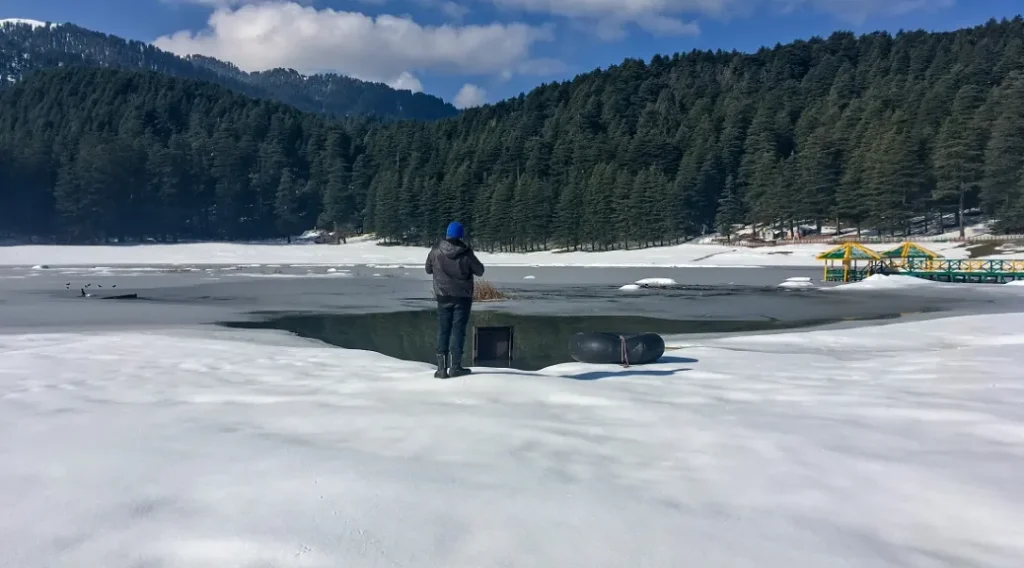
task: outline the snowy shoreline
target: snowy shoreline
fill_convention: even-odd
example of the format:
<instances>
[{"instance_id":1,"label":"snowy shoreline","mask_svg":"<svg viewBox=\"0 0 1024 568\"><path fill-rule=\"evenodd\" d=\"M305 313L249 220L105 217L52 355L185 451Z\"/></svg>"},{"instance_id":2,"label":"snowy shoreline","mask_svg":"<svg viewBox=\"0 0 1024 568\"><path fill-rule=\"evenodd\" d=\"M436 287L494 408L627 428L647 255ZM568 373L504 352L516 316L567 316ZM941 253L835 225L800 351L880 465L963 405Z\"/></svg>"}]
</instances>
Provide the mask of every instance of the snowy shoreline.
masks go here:
<instances>
[{"instance_id":1,"label":"snowy shoreline","mask_svg":"<svg viewBox=\"0 0 1024 568\"><path fill-rule=\"evenodd\" d=\"M176 264L209 265L281 264L286 265L356 265L373 264L421 266L427 253L427 248L398 246L381 246L368 239L355 239L345 245L207 243L162 245L101 246L23 245L0 247L0 266L37 266L126 265L139 266ZM798 267L822 266L815 256L833 246L826 244L785 245L774 247L749 248L707 244L684 244L672 246L598 252L478 253L484 264L497 266L596 267L669 267L673 268ZM948 258L966 258L968 253L963 243L929 243L930 248Z\"/></svg>"},{"instance_id":2,"label":"snowy shoreline","mask_svg":"<svg viewBox=\"0 0 1024 568\"><path fill-rule=\"evenodd\" d=\"M630 566L643 557L645 567L678 567L697 557L707 566L928 567L939 557L964 566L1014 568L1024 553L1018 527L1024 526L1024 485L1014 482L1024 460L1024 314L991 314L895 323L863 329L822 330L697 340L651 367L561 365L536 373L497 370L454 381L431 380L429 365L330 347L284 334L213 329L0 335L0 503L0 548L13 566L73 565L124 568L146 564L174 568L237 565L308 567L382 564L412 566Z\"/></svg>"}]
</instances>

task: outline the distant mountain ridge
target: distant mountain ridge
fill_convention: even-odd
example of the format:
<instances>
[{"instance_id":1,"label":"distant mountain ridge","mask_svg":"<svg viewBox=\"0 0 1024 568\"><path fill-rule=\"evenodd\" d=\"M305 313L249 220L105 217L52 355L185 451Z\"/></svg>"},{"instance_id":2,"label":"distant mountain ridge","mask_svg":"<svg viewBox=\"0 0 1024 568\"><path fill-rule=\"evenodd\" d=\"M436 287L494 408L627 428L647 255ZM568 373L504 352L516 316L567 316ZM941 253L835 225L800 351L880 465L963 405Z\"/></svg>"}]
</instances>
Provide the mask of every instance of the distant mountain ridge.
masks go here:
<instances>
[{"instance_id":1,"label":"distant mountain ridge","mask_svg":"<svg viewBox=\"0 0 1024 568\"><path fill-rule=\"evenodd\" d=\"M388 120L434 120L458 115L458 109L436 96L393 89L385 84L368 82L334 74L303 75L292 69L276 69L260 72L245 72L232 64L201 55L181 57L140 41L129 40L69 24L59 24L21 19L0 19L0 87L18 81L36 70L78 65L154 71L178 77L212 82L249 96L280 101L305 111L332 116L368 116Z\"/></svg>"}]
</instances>

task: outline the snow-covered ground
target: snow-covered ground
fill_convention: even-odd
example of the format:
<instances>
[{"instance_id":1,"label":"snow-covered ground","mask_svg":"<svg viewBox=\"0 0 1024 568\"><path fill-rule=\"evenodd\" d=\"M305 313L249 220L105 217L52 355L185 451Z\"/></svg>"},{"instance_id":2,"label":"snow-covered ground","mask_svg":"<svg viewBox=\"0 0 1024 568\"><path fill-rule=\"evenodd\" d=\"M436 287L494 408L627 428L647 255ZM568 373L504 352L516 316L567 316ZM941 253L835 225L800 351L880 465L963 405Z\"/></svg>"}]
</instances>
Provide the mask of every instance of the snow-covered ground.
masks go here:
<instances>
[{"instance_id":1,"label":"snow-covered ground","mask_svg":"<svg viewBox=\"0 0 1024 568\"><path fill-rule=\"evenodd\" d=\"M52 246L32 245L0 247L0 266L69 265L231 264L235 265L270 264L294 265L299 264L369 264L422 266L428 250L419 247L380 246L368 239L355 239L344 245L229 244L225 243L120 246ZM675 246L598 252L478 253L484 264L511 266L584 266L607 267L637 266L688 267L821 266L814 256L832 247L825 244L806 244L756 248L699 244L685 244ZM967 258L968 252L963 243L927 243L929 248L949 258ZM898 244L875 247L885 251Z\"/></svg>"},{"instance_id":2,"label":"snow-covered ground","mask_svg":"<svg viewBox=\"0 0 1024 568\"><path fill-rule=\"evenodd\" d=\"M630 368L563 365L535 374L514 371L485 373L450 381L433 380L428 366L268 333L196 329L69 334L0 335L0 565L14 567L73 566L193 568L381 566L475 568L503 566L614 567L1020 567L1024 554L1024 314L1001 314L908 322L872 328L706 339L673 352L656 366Z\"/></svg>"},{"instance_id":3,"label":"snow-covered ground","mask_svg":"<svg viewBox=\"0 0 1024 568\"><path fill-rule=\"evenodd\" d=\"M939 240L948 240L959 236L960 230L954 213L942 215L942 227L937 226L935 216L918 216L910 219L910 230L911 240L920 240L924 242ZM836 225L825 223L819 228L815 223L799 223L797 227L809 238L838 236L851 238L870 239L876 237L890 237L890 233L864 227L859 233L856 227L844 227L838 231ZM761 239L770 240L778 236L789 235L788 230L781 233L775 229L753 224L739 224L732 227L733 240ZM971 237L985 236L993 234L993 228L997 220L983 217L980 210L967 210L965 229L965 235ZM719 242L726 238L720 233L714 232L699 237L698 242L706 243Z\"/></svg>"}]
</instances>

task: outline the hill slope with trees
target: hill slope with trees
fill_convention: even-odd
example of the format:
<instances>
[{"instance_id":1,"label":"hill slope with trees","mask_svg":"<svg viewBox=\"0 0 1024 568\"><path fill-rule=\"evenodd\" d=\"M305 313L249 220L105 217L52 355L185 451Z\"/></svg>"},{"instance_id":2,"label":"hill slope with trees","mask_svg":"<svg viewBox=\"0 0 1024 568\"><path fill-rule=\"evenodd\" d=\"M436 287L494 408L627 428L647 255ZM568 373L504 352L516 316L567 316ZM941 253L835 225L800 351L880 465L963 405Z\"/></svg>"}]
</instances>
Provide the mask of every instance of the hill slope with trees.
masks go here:
<instances>
[{"instance_id":1,"label":"hill slope with trees","mask_svg":"<svg viewBox=\"0 0 1024 568\"><path fill-rule=\"evenodd\" d=\"M242 96L214 84L147 72L89 68L71 68L36 73L0 96L0 227L14 234L58 234L75 241L154 238L232 239L294 234L315 225L322 212L335 215L338 208L353 211L361 205L348 199L351 165L362 150L352 141L371 121L335 122L281 103Z\"/></svg>"},{"instance_id":2,"label":"hill slope with trees","mask_svg":"<svg viewBox=\"0 0 1024 568\"><path fill-rule=\"evenodd\" d=\"M635 60L536 89L527 95L434 122L331 121L278 104L243 97L204 82L111 70L68 69L36 73L0 97L0 226L19 233L56 233L82 240L109 237L251 238L284 235L313 225L376 233L391 241L429 243L453 217L467 222L478 246L516 251L563 246L598 249L666 243L745 221L788 230L798 223L831 222L901 232L911 219L979 206L1000 218L1002 230L1024 229L1024 18L947 33L842 34L763 49L756 53L697 52Z\"/></svg>"},{"instance_id":3,"label":"hill slope with trees","mask_svg":"<svg viewBox=\"0 0 1024 568\"><path fill-rule=\"evenodd\" d=\"M373 116L383 119L406 119L429 120L455 116L459 112L452 105L435 96L396 90L384 84L367 82L335 74L301 75L293 70L281 69L249 73L242 71L232 64L202 56L180 57L143 42L131 41L68 24L42 26L14 23L0 24L0 84L20 80L35 71L66 66L92 66L154 71L182 78L204 80L216 83L243 94L285 102L305 111L335 116Z\"/></svg>"},{"instance_id":4,"label":"hill slope with trees","mask_svg":"<svg viewBox=\"0 0 1024 568\"><path fill-rule=\"evenodd\" d=\"M559 84L545 85L524 96L463 114L458 120L390 126L369 141L369 161L387 163L370 192L367 227L387 236L424 233L440 221L432 215L473 219L479 239L519 251L549 243L600 248L663 242L747 221L789 229L798 222L838 221L845 225L901 231L913 216L930 216L978 205L1001 218L1003 230L1024 228L1024 20L1018 18L948 33L874 33L859 37L845 33L763 49L753 54L698 51L645 61L633 60ZM409 204L413 195L425 196L424 206L414 211Z\"/></svg>"}]
</instances>

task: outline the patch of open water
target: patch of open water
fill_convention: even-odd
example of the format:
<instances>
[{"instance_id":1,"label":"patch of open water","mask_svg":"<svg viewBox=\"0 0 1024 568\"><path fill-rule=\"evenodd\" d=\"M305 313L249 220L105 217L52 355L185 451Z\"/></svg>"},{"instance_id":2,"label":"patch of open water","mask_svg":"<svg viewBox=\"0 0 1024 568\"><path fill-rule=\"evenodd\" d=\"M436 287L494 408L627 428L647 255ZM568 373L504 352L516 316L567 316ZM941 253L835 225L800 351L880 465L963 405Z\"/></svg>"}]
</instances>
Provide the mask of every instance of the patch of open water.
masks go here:
<instances>
[{"instance_id":1,"label":"patch of open water","mask_svg":"<svg viewBox=\"0 0 1024 568\"><path fill-rule=\"evenodd\" d=\"M589 331L610 331L620 333L654 332L662 335L775 331L835 323L834 319L782 320L772 318L738 319L678 319L617 315L577 315L573 316L516 314L493 310L473 309L467 331L465 362L475 365L482 364L473 360L475 328L512 327L513 333L511 365L500 365L530 371L572 361L568 349L569 339L575 333ZM435 359L437 316L433 309L397 312L360 314L301 314L277 315L261 321L227 322L228 327L250 329L278 329L345 348L374 351L400 359L432 363ZM895 318L898 314L870 316L875 320Z\"/></svg>"}]
</instances>

